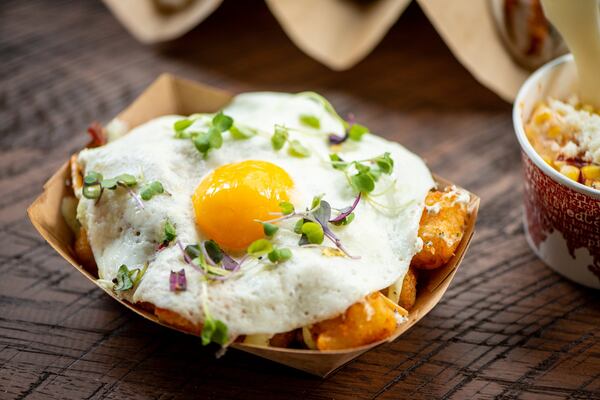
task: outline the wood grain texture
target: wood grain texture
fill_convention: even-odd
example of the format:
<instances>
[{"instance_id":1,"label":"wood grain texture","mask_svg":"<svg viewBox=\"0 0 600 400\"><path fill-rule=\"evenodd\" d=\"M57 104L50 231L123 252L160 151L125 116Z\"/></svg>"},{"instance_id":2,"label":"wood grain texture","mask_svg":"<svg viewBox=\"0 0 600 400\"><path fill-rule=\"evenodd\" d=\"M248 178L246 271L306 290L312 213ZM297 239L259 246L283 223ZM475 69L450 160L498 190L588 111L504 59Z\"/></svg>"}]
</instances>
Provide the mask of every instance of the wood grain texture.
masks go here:
<instances>
[{"instance_id":1,"label":"wood grain texture","mask_svg":"<svg viewBox=\"0 0 600 400\"><path fill-rule=\"evenodd\" d=\"M414 3L369 58L348 72L334 73L309 59L291 44L261 1L229 1L190 34L166 45L147 47L135 42L98 1L36 0L2 0L0 8L0 399L75 399L296 398L334 399L519 398L527 399L600 398L600 294L566 281L537 261L525 242L521 221L521 176L518 145L512 132L509 106L477 84L452 56ZM118 306L70 267L41 240L26 219L25 208L41 190L41 185L68 156L87 142L82 132L91 120L108 121L163 71L233 90L316 90L328 96L342 113L353 112L364 124L424 156L433 171L482 196L478 230L463 265L441 303L402 339L363 355L325 381L233 350L216 361L212 349L202 349L198 340L149 323Z\"/></svg>"}]
</instances>

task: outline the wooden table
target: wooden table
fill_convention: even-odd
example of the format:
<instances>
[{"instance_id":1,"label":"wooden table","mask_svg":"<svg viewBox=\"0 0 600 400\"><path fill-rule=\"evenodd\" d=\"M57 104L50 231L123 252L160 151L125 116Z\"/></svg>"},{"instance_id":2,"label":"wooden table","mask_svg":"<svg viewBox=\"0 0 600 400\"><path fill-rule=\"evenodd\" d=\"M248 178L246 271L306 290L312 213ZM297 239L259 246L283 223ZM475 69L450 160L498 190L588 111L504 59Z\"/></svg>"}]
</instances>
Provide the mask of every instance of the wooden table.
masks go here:
<instances>
[{"instance_id":1,"label":"wooden table","mask_svg":"<svg viewBox=\"0 0 600 400\"><path fill-rule=\"evenodd\" d=\"M308 58L289 41L264 4L257 0L242 2L229 1L190 34L168 45L149 47L137 43L98 1L34 1L4 0L0 4L0 245L0 399L30 399L245 398L491 398L600 398L600 293L570 283L544 266L529 249L523 237L519 149L511 128L510 107L477 83L453 57L415 3L370 56L349 72L332 72ZM86 142L84 129L91 120L108 121L162 72L166 71L232 90L316 90L328 96L342 113L352 112L373 130L400 142L425 157L433 171L479 194L483 199L477 231L466 259L442 302L421 322L399 340L360 357L325 381L236 351L217 360L194 338L154 325L126 311L83 278L45 244L26 219L25 210L54 170Z\"/></svg>"}]
</instances>

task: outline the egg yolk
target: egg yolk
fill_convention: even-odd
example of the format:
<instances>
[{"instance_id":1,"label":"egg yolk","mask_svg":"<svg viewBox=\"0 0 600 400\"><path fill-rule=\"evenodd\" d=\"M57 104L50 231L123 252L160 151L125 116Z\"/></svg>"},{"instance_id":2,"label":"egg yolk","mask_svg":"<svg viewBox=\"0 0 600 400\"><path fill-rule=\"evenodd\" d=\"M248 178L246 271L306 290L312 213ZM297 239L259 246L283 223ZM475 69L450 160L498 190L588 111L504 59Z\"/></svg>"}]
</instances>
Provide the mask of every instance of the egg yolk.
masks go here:
<instances>
[{"instance_id":1,"label":"egg yolk","mask_svg":"<svg viewBox=\"0 0 600 400\"><path fill-rule=\"evenodd\" d=\"M283 169L272 163L263 161L250 160L242 162L227 164L216 169L202 180L191 197L195 213L196 223L202 233L219 244L222 248L232 251L244 250L248 245L264 236L263 226L255 220L265 221L277 218L272 214L280 211L280 202L289 200L288 192L293 186L293 182L289 175Z\"/></svg>"}]
</instances>

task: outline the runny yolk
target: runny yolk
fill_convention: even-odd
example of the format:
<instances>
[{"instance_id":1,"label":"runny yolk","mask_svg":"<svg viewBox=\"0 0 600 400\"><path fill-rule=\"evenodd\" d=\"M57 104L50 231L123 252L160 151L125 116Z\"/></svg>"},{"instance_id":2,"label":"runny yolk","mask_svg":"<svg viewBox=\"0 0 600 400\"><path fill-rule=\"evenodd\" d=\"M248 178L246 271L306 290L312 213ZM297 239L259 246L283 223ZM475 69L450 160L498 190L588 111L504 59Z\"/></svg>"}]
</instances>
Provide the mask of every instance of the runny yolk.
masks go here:
<instances>
[{"instance_id":1,"label":"runny yolk","mask_svg":"<svg viewBox=\"0 0 600 400\"><path fill-rule=\"evenodd\" d=\"M250 243L263 237L263 226L255 220L265 221L277 218L272 214L280 211L280 202L289 200L288 192L293 186L293 181L283 169L272 163L263 161L250 160L224 165L216 169L202 180L191 197L195 213L196 224L204 235L215 241L226 250L236 251L245 249Z\"/></svg>"}]
</instances>

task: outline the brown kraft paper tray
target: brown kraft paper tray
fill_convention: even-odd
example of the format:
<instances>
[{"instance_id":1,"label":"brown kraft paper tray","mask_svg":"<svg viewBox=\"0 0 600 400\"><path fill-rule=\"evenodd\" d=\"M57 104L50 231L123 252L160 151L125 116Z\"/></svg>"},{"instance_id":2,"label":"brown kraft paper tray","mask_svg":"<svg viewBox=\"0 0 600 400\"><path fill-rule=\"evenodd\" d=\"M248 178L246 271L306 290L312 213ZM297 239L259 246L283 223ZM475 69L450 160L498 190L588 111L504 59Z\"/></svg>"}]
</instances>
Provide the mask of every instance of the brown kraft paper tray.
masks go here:
<instances>
[{"instance_id":1,"label":"brown kraft paper tray","mask_svg":"<svg viewBox=\"0 0 600 400\"><path fill-rule=\"evenodd\" d=\"M392 336L384 340L353 349L329 351L321 351L264 347L235 343L231 347L316 375L324 377L343 365L367 351L378 346L395 340L427 314L440 300L452 280L472 238L479 205L479 198L471 193L470 215L463 238L454 255L446 266L430 271L425 271L423 280L419 284L416 303L408 317L408 321L400 325ZM199 112L214 112L225 106L232 98L232 94L215 88L178 78L168 74L163 74L126 109L116 117L127 123L130 129L159 116L171 114L186 115ZM69 177L69 166L67 161L44 185L42 194L31 204L27 211L31 222L41 235L63 258L88 279L114 299L137 314L156 323L175 329L159 321L156 316L140 307L117 298L112 291L104 288L96 282L96 271L88 271L77 261L72 245L74 238L61 213L61 199L71 191L64 183ZM441 188L452 184L439 177L434 177Z\"/></svg>"}]
</instances>

